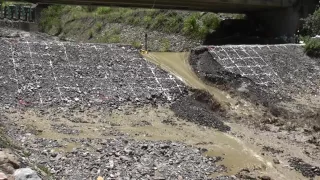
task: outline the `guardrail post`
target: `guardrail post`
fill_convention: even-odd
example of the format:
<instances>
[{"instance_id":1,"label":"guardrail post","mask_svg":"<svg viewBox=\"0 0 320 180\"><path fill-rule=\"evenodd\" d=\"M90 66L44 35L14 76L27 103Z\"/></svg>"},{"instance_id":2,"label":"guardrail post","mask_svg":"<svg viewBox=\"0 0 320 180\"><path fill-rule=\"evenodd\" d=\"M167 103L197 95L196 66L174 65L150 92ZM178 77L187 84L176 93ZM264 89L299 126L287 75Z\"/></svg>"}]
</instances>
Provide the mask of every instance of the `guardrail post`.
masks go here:
<instances>
[{"instance_id":1,"label":"guardrail post","mask_svg":"<svg viewBox=\"0 0 320 180\"><path fill-rule=\"evenodd\" d=\"M17 5L17 19L20 20L21 18L21 5Z\"/></svg>"},{"instance_id":2,"label":"guardrail post","mask_svg":"<svg viewBox=\"0 0 320 180\"><path fill-rule=\"evenodd\" d=\"M148 35L149 34L145 33L145 47L144 47L147 52L148 50Z\"/></svg>"},{"instance_id":3,"label":"guardrail post","mask_svg":"<svg viewBox=\"0 0 320 180\"><path fill-rule=\"evenodd\" d=\"M30 14L32 23L33 22L35 22L36 17L35 12L36 14L36 9L34 8L30 8Z\"/></svg>"},{"instance_id":4,"label":"guardrail post","mask_svg":"<svg viewBox=\"0 0 320 180\"><path fill-rule=\"evenodd\" d=\"M24 11L24 19L22 20L27 21L28 21L28 7L26 6L23 7Z\"/></svg>"},{"instance_id":5,"label":"guardrail post","mask_svg":"<svg viewBox=\"0 0 320 180\"><path fill-rule=\"evenodd\" d=\"M14 5L10 5L9 7L10 11L10 19L13 20L14 18L14 10L15 6Z\"/></svg>"},{"instance_id":6,"label":"guardrail post","mask_svg":"<svg viewBox=\"0 0 320 180\"><path fill-rule=\"evenodd\" d=\"M8 14L8 7L6 5L4 8L4 16L2 17L7 18Z\"/></svg>"},{"instance_id":7,"label":"guardrail post","mask_svg":"<svg viewBox=\"0 0 320 180\"><path fill-rule=\"evenodd\" d=\"M0 6L0 19L3 19L3 7L1 3Z\"/></svg>"}]
</instances>

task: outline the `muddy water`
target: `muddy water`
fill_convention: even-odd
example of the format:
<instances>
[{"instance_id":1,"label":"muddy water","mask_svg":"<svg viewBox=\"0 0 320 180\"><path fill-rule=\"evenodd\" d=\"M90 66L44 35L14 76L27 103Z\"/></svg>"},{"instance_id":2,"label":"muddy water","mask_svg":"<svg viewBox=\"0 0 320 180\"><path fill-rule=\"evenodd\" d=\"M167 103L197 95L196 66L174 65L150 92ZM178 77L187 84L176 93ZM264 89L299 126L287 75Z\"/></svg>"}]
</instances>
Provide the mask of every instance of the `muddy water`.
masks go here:
<instances>
[{"instance_id":1,"label":"muddy water","mask_svg":"<svg viewBox=\"0 0 320 180\"><path fill-rule=\"evenodd\" d=\"M127 111L119 110L111 112L95 111L77 112L73 112L71 118L64 112L57 112L56 109L48 109L46 115L41 115L35 110L30 109L29 111L23 113L9 114L5 114L9 119L20 127L28 127L29 131L34 132L39 132L32 138L41 138L57 140L64 147L55 149L56 151L69 152L73 150L73 148L82 146L80 144L69 141L68 139L102 139L126 136L139 140L149 140L154 141L163 140L167 140L184 143L191 146L204 148L208 150L204 155L211 156L220 156L224 159L219 163L226 166L228 170L225 174L214 174L214 177L221 175L233 175L245 168L254 169L258 170L259 175L267 175L273 177L281 177L281 179L298 179L295 173L289 176L289 172L285 172L281 169L275 168L272 163L272 159L260 156L260 149L254 146L250 145L231 135L187 122L182 119L176 117L174 113L167 107L156 107L147 106L142 108L134 108L126 107ZM69 134L58 132L62 129L77 130L80 134ZM71 122L72 118L76 118L81 120L85 120L87 123ZM99 144L90 144L93 150L100 146ZM232 124L227 124L239 131L244 131ZM49 118L55 116L54 120ZM53 128L58 125L60 128Z\"/></svg>"},{"instance_id":2,"label":"muddy water","mask_svg":"<svg viewBox=\"0 0 320 180\"><path fill-rule=\"evenodd\" d=\"M173 74L174 75L186 84L196 89L200 89L208 91L213 97L221 103L226 105L231 103L233 104L235 103L230 97L228 94L214 87L206 85L205 83L201 81L198 77L193 71L188 61L190 54L185 52L180 53L160 52L151 52L153 53L144 54L144 57L149 61L157 65L161 68Z\"/></svg>"},{"instance_id":3,"label":"muddy water","mask_svg":"<svg viewBox=\"0 0 320 180\"><path fill-rule=\"evenodd\" d=\"M272 158L265 157L260 155L261 150L257 147L244 142L237 138L229 134L220 132L210 129L201 130L193 125L189 126L183 126L183 130L181 131L173 127L162 127L158 125L156 127L161 129L148 128L143 130L148 132L148 134L162 134L157 131L166 131L165 136L157 137L153 135L151 139L166 139L180 141L200 147L208 149L208 152L204 155L211 156L220 156L224 158L221 164L225 165L228 169L227 173L222 175L233 175L245 168L254 169L258 170L260 174L274 177L283 179L298 178L299 180L297 173L291 173L275 168L272 162ZM216 88L205 84L193 71L188 62L189 53L169 53L151 52L153 53L144 54L145 59L155 64L174 75L186 84L194 88L206 90L208 92L217 100L222 103L225 103L230 105L234 105L235 101L231 99L227 93L223 92ZM236 127L232 124L228 124L232 129Z\"/></svg>"}]
</instances>

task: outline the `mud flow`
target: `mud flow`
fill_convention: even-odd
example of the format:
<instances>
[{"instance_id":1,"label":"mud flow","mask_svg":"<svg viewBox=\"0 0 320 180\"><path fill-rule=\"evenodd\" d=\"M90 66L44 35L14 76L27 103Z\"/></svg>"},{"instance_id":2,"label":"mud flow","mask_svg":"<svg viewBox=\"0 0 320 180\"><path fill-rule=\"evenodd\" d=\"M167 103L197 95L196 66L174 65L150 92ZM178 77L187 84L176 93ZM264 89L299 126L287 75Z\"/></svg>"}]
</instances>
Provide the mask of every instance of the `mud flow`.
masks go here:
<instances>
[{"instance_id":1,"label":"mud flow","mask_svg":"<svg viewBox=\"0 0 320 180\"><path fill-rule=\"evenodd\" d=\"M275 177L280 177L284 179L297 178L295 179L304 178L296 172L284 172L283 169L278 169L273 165L272 158L270 157L261 156L261 148L245 142L229 133L224 133L211 129L207 129L201 137L202 131L196 131L193 139L194 143L192 144L209 150L203 154L209 156L218 156L223 158L221 164L227 167L228 171L219 175L233 175L244 169L255 169L259 171L259 174L264 174ZM153 52L148 54L144 54L144 57L149 61L164 69L177 77L191 87L197 89L201 89L211 94L213 98L224 104L228 104L230 106L234 106L236 102L235 100L231 98L229 94L207 84L200 79L192 69L189 62L190 53L165 53ZM232 122L226 124L231 127L231 131L235 130L242 131L246 131ZM183 128L187 134L192 131ZM183 134L178 134L182 138L187 137ZM209 141L206 142L202 141L205 139ZM178 137L176 140L181 141ZM211 177L215 177L218 175L214 175Z\"/></svg>"}]
</instances>

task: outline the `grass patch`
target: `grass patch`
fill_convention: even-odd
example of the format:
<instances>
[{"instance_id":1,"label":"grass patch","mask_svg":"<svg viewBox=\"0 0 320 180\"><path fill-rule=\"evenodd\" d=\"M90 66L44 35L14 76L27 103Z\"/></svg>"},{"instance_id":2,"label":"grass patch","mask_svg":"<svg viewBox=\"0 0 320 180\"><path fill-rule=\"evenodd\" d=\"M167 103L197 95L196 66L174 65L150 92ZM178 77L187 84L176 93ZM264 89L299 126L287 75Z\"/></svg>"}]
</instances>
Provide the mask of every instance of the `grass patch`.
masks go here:
<instances>
[{"instance_id":1,"label":"grass patch","mask_svg":"<svg viewBox=\"0 0 320 180\"><path fill-rule=\"evenodd\" d=\"M50 169L43 165L37 165L38 168L48 176L50 176L48 177L52 176Z\"/></svg>"},{"instance_id":2,"label":"grass patch","mask_svg":"<svg viewBox=\"0 0 320 180\"><path fill-rule=\"evenodd\" d=\"M170 40L166 39L163 39L159 42L161 43L160 47L161 45L160 49L160 52L168 52L169 51L171 47Z\"/></svg>"},{"instance_id":3,"label":"grass patch","mask_svg":"<svg viewBox=\"0 0 320 180\"><path fill-rule=\"evenodd\" d=\"M304 51L308 56L317 58L320 57L320 39L318 38L308 38L310 39L305 39L305 42Z\"/></svg>"},{"instance_id":4,"label":"grass patch","mask_svg":"<svg viewBox=\"0 0 320 180\"><path fill-rule=\"evenodd\" d=\"M184 21L184 25L183 30L184 34L185 34L192 37L193 38L198 39L202 39L206 37L209 33L211 33L219 27L220 23L220 21L218 17L214 14L210 13L206 13L205 15L201 15L200 13L195 13L190 16Z\"/></svg>"},{"instance_id":5,"label":"grass patch","mask_svg":"<svg viewBox=\"0 0 320 180\"><path fill-rule=\"evenodd\" d=\"M99 7L96 9L96 13L99 15L102 15L110 13L112 10L110 7Z\"/></svg>"},{"instance_id":6,"label":"grass patch","mask_svg":"<svg viewBox=\"0 0 320 180\"><path fill-rule=\"evenodd\" d=\"M120 38L121 30L120 28L112 28L112 29L105 31L103 36L97 40L101 43L120 43L121 41L121 36Z\"/></svg>"},{"instance_id":7,"label":"grass patch","mask_svg":"<svg viewBox=\"0 0 320 180\"><path fill-rule=\"evenodd\" d=\"M98 22L98 24L97 22L95 26L96 32L100 32L102 30L103 24L100 22Z\"/></svg>"},{"instance_id":8,"label":"grass patch","mask_svg":"<svg viewBox=\"0 0 320 180\"><path fill-rule=\"evenodd\" d=\"M141 42L136 40L137 41L134 41L131 43L132 47L133 47L137 49L141 49L142 47L142 43Z\"/></svg>"},{"instance_id":9,"label":"grass patch","mask_svg":"<svg viewBox=\"0 0 320 180\"><path fill-rule=\"evenodd\" d=\"M93 30L89 30L88 35L88 39L92 39L94 37L94 33Z\"/></svg>"},{"instance_id":10,"label":"grass patch","mask_svg":"<svg viewBox=\"0 0 320 180\"><path fill-rule=\"evenodd\" d=\"M46 18L42 18L39 25L41 31L47 32L50 34L55 35L59 35L62 31L62 26L61 17L63 13L63 9L64 7L60 5L56 5L52 6L49 6L46 10L42 12L42 16Z\"/></svg>"}]
</instances>

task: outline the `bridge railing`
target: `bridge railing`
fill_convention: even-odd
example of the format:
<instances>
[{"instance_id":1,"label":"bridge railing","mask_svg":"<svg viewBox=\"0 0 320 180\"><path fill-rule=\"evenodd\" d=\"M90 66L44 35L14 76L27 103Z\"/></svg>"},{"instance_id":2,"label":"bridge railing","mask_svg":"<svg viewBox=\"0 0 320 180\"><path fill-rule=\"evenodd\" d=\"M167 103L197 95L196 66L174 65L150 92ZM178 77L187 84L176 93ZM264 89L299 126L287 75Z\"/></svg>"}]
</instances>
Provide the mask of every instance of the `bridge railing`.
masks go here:
<instances>
[{"instance_id":1,"label":"bridge railing","mask_svg":"<svg viewBox=\"0 0 320 180\"><path fill-rule=\"evenodd\" d=\"M0 19L5 19L15 21L21 21L34 22L35 20L35 8L33 8L30 6L23 4L19 4L6 6L2 6L0 3Z\"/></svg>"}]
</instances>

